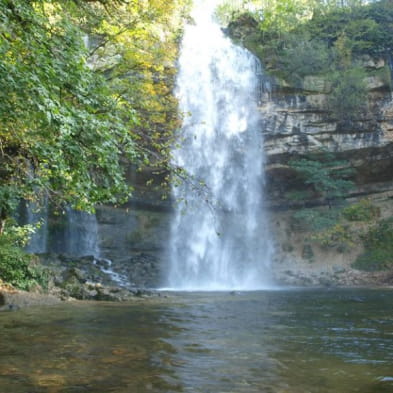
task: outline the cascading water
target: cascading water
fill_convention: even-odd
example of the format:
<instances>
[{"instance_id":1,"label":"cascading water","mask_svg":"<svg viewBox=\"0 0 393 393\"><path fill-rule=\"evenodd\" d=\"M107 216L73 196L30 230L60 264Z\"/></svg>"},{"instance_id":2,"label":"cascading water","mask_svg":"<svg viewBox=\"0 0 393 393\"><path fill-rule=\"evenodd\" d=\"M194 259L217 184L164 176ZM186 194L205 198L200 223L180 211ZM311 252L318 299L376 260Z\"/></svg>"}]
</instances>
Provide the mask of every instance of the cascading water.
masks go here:
<instances>
[{"instance_id":1,"label":"cascading water","mask_svg":"<svg viewBox=\"0 0 393 393\"><path fill-rule=\"evenodd\" d=\"M272 252L272 248L268 230L266 214L263 208L263 193L264 177L263 173L262 120L257 107L259 82L256 73L260 67L256 58L245 49L235 46L222 32L214 18L215 0L196 1L192 17L194 22L186 27L179 62L179 72L177 82L177 92L180 108L185 117L178 145L173 152L173 164L184 169L187 175L183 181L172 190L177 203L171 229L168 286L175 289L195 290L260 289L269 286L268 267Z\"/></svg>"},{"instance_id":2,"label":"cascading water","mask_svg":"<svg viewBox=\"0 0 393 393\"><path fill-rule=\"evenodd\" d=\"M66 218L67 222L65 243L63 246L65 249L65 253L70 255L79 257L89 255L98 257L100 253L98 243L98 226L96 216L93 214L89 214L85 212L77 211L67 207L66 212Z\"/></svg>"},{"instance_id":3,"label":"cascading water","mask_svg":"<svg viewBox=\"0 0 393 393\"><path fill-rule=\"evenodd\" d=\"M391 80L393 80L393 53L389 53L388 55L387 53L387 62L390 72ZM391 87L391 91L392 101L393 99L393 87Z\"/></svg>"},{"instance_id":4,"label":"cascading water","mask_svg":"<svg viewBox=\"0 0 393 393\"><path fill-rule=\"evenodd\" d=\"M92 261L102 272L108 275L113 282L122 287L129 287L130 283L127 277L113 270L111 260L102 257L99 245L99 241L98 224L96 215L74 210L70 208L66 208L66 213L62 218L65 225L61 225L60 229L55 230L48 225L49 211L48 202L46 198L40 209L35 203L25 203L24 220L28 224L35 225L40 224L38 228L31 238L25 250L35 254L54 253L63 254L73 257L94 257Z\"/></svg>"},{"instance_id":5,"label":"cascading water","mask_svg":"<svg viewBox=\"0 0 393 393\"><path fill-rule=\"evenodd\" d=\"M41 254L47 252L48 244L48 204L47 197L43 199L42 206L38 206L38 205L32 202L26 202L25 206L26 212L26 224L36 226L35 232L31 237L29 242L26 247L26 251L30 253Z\"/></svg>"}]
</instances>

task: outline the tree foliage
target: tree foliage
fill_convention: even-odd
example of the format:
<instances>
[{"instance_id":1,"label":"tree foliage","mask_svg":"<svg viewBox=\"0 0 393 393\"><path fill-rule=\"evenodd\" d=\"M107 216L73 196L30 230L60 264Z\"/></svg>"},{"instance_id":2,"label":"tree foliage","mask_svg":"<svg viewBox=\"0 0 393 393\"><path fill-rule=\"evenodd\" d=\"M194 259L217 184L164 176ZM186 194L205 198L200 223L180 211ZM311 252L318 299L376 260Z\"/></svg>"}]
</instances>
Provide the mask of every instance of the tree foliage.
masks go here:
<instances>
[{"instance_id":1,"label":"tree foliage","mask_svg":"<svg viewBox=\"0 0 393 393\"><path fill-rule=\"evenodd\" d=\"M179 0L126 1L58 0L0 0L0 164L0 207L2 219L10 214L19 198L38 199L40 194L47 194L55 203L68 204L77 209L92 210L97 203L115 202L129 196L130 189L124 180L125 162L148 162L153 154L164 159L170 134L177 124L176 102L171 93L178 37L185 1ZM86 47L86 37L91 37L92 44Z\"/></svg>"},{"instance_id":2,"label":"tree foliage","mask_svg":"<svg viewBox=\"0 0 393 393\"><path fill-rule=\"evenodd\" d=\"M357 67L350 67L349 69L333 72L330 76L330 80L332 89L328 99L328 107L341 122L350 121L361 113L366 108L367 98L367 88L365 82L366 74L363 68Z\"/></svg>"},{"instance_id":3,"label":"tree foliage","mask_svg":"<svg viewBox=\"0 0 393 393\"><path fill-rule=\"evenodd\" d=\"M393 218L389 216L389 218L382 220L377 224L370 228L370 229L363 237L365 248L365 252L359 256L352 266L360 270L371 271L388 270L392 268L393 264Z\"/></svg>"},{"instance_id":4,"label":"tree foliage","mask_svg":"<svg viewBox=\"0 0 393 393\"><path fill-rule=\"evenodd\" d=\"M315 154L310 157L295 159L289 161L289 166L293 168L301 178L305 185L310 187L316 196L323 198L330 207L333 202L339 201L346 196L349 190L355 185L351 179L353 171L348 161L336 159L333 153L323 151L319 154Z\"/></svg>"},{"instance_id":5,"label":"tree foliage","mask_svg":"<svg viewBox=\"0 0 393 393\"><path fill-rule=\"evenodd\" d=\"M30 226L21 227L13 224L12 223L0 238L0 283L4 281L20 289L28 290L35 286L39 286L42 288L46 288L48 282L48 278L46 270L37 264L34 264L30 257L20 248L25 245L32 230Z\"/></svg>"},{"instance_id":6,"label":"tree foliage","mask_svg":"<svg viewBox=\"0 0 393 393\"><path fill-rule=\"evenodd\" d=\"M119 158L122 154L132 156L135 151L131 137L118 116L115 102L102 76L92 73L86 62L86 52L79 29L64 17L50 18L46 13L45 4L22 1L4 2L0 10L3 29L1 36L0 101L1 136L2 189L16 189L18 197L34 198L37 191L47 193L57 199L70 203L77 208L89 208L101 200L110 201L114 195L122 194L127 190L122 181L122 171Z\"/></svg>"},{"instance_id":7,"label":"tree foliage","mask_svg":"<svg viewBox=\"0 0 393 393\"><path fill-rule=\"evenodd\" d=\"M331 94L328 108L333 116L341 123L353 119L364 109L367 95L365 80L367 72L357 61L364 55L390 58L391 51L393 47L393 6L391 0L382 0L371 3L364 1L333 1L295 0L255 1L243 1L229 24L229 31L252 51L257 54L270 72L296 87L300 87L304 77L308 75L318 75L324 77L329 83ZM236 31L242 31L245 22L253 27L236 36Z\"/></svg>"}]
</instances>

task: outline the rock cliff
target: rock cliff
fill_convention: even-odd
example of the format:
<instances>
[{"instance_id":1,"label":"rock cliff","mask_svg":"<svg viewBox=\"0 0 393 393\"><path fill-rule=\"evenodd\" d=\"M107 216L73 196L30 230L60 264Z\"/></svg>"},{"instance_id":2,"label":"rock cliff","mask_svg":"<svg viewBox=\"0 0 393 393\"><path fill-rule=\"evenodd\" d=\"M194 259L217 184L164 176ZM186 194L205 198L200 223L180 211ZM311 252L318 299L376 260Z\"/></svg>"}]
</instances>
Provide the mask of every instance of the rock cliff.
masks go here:
<instances>
[{"instance_id":1,"label":"rock cliff","mask_svg":"<svg viewBox=\"0 0 393 393\"><path fill-rule=\"evenodd\" d=\"M367 57L362 59L364 67L380 72L380 76L368 77L366 81L368 92L368 99L366 105L366 110L355 119L344 122L336 120L326 108L329 95L329 82L321 76L307 76L303 79L302 88L292 87L284 82L276 82L270 96L270 100L265 101L261 107L265 121L265 150L268 156L267 169L270 185L285 187L288 174L285 169L289 158L297 154L307 154L319 151L323 149L336 153L350 161L352 167L356 169L356 193L364 195L382 191L390 190L393 177L392 167L393 141L393 103L391 89L390 69L384 58L374 59Z\"/></svg>"},{"instance_id":2,"label":"rock cliff","mask_svg":"<svg viewBox=\"0 0 393 393\"><path fill-rule=\"evenodd\" d=\"M300 85L292 86L284 81L276 80L269 95L269 99L264 99L260 106L265 122L263 130L265 137L267 188L267 196L271 210L272 230L275 234L276 244L275 260L273 266L279 280L287 283L302 284L311 284L366 285L383 281L392 282L382 274L375 275L357 271L350 266L364 250L361 239L344 251L333 247L323 247L313 240L313 233L309 231L300 231L293 226L293 214L301 208L319 206L323 209L324 201L317 199L294 201L287 198L287 193L301 187L294 171L287 163L290 159L315 153L322 150L328 151L345 160L354 170L353 180L355 185L346 199L349 204L366 197L380 209L380 218L389 218L393 213L391 199L393 195L393 105L391 89L391 72L387 58L365 56L361 60L362 65L372 76L367 77L365 81L368 93L365 108L356 118L345 122L335 119L327 109L330 91L329 82L321 76L310 75L305 77ZM351 225L347 225L346 230L351 231Z\"/></svg>"}]
</instances>

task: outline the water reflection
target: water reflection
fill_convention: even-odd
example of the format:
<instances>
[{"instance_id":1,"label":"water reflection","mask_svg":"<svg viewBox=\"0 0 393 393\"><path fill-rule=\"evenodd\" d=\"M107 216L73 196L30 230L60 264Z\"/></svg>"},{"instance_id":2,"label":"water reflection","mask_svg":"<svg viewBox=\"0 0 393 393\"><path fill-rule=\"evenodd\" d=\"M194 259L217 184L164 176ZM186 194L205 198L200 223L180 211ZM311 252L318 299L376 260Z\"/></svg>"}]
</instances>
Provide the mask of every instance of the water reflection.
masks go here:
<instances>
[{"instance_id":1,"label":"water reflection","mask_svg":"<svg viewBox=\"0 0 393 393\"><path fill-rule=\"evenodd\" d=\"M323 393L376 392L393 391L393 378L387 377L392 374L393 358L393 319L391 315L391 291L334 291L309 290L305 291L292 291L245 293L234 296L220 294L200 295L189 298L185 310L175 309L174 320L184 329L177 335L166 340L176 349L176 356L183 365L177 369L177 375L188 392L258 392L295 393L314 392Z\"/></svg>"},{"instance_id":2,"label":"water reflection","mask_svg":"<svg viewBox=\"0 0 393 393\"><path fill-rule=\"evenodd\" d=\"M174 313L175 318L183 329L178 335L171 337L167 340L176 350L176 356L183 365L176 372L184 387L193 392L267 392L272 391L276 392L281 383L277 372L281 366L279 361L270 355L276 350L276 344L269 333L273 321L267 294L242 294L234 296L217 293L205 295L201 294L188 300L186 310L176 309Z\"/></svg>"},{"instance_id":3,"label":"water reflection","mask_svg":"<svg viewBox=\"0 0 393 393\"><path fill-rule=\"evenodd\" d=\"M130 304L81 303L0 314L0 391L18 393L69 393L78 392L101 393L189 392L274 393L368 393L393 391L393 317L391 313L392 291L331 291L310 290L243 293L234 295L224 293L178 294L172 299L161 302Z\"/></svg>"},{"instance_id":4,"label":"water reflection","mask_svg":"<svg viewBox=\"0 0 393 393\"><path fill-rule=\"evenodd\" d=\"M114 305L106 305L94 304L65 305L47 309L36 310L32 309L20 314L4 314L0 316L1 331L0 336L0 383L1 391L39 393L43 392L54 393L89 392L94 393L119 392L144 392L179 391L176 385L172 383L170 370L159 362L153 360L155 354L171 352L168 344L163 340L171 330L160 318L160 314L152 307L145 310L138 306Z\"/></svg>"}]
</instances>

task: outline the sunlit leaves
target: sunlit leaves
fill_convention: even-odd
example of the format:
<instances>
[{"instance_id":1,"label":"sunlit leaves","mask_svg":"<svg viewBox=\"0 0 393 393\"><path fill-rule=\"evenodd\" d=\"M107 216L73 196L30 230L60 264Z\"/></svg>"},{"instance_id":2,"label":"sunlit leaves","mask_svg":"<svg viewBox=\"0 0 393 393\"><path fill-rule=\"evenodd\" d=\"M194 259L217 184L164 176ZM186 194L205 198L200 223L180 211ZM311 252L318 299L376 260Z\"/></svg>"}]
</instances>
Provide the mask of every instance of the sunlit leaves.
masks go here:
<instances>
[{"instance_id":1,"label":"sunlit leaves","mask_svg":"<svg viewBox=\"0 0 393 393\"><path fill-rule=\"evenodd\" d=\"M113 1L56 0L50 1L0 0L0 138L1 186L5 190L12 188L18 190L13 200L23 196L30 200L43 192L59 203L66 203L78 209L92 210L97 203L118 201L129 196L130 188L125 182L123 161L151 163L151 156L156 160L166 160L171 134L177 125L176 102L172 94L175 61L178 47L177 41L187 0ZM1 210L5 214L13 210L3 196Z\"/></svg>"},{"instance_id":2,"label":"sunlit leaves","mask_svg":"<svg viewBox=\"0 0 393 393\"><path fill-rule=\"evenodd\" d=\"M119 196L128 194L128 188L124 183L120 161L121 155L134 154L134 148L130 134L121 121L111 92L102 76L93 73L86 63L86 52L79 27L68 20L60 2L50 4L42 2L19 1L0 3L0 17L3 23L4 34L0 35L0 47L3 53L0 69L0 133L2 145L0 159L5 171L0 175L4 185L13 184L18 185L19 195L28 198L43 191L59 202L65 202L77 208L92 209L97 202L110 201Z\"/></svg>"}]
</instances>

